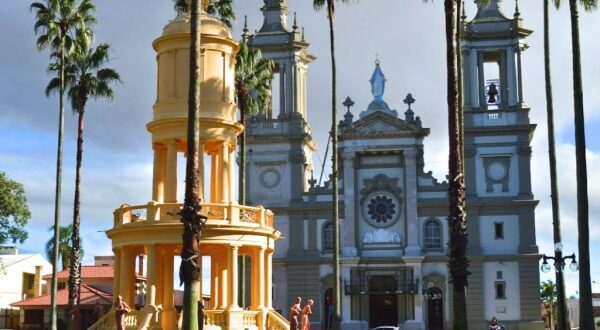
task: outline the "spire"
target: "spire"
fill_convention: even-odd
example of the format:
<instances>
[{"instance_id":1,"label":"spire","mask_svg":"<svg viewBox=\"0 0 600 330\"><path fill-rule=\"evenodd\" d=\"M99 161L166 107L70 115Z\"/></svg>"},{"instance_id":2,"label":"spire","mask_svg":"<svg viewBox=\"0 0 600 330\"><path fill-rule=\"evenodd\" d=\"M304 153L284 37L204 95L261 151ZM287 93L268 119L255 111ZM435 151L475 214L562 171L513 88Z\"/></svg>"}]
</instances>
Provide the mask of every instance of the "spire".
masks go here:
<instances>
[{"instance_id":1,"label":"spire","mask_svg":"<svg viewBox=\"0 0 600 330\"><path fill-rule=\"evenodd\" d=\"M249 31L247 23L247 15L244 15L244 24L242 38L243 41L246 42L248 38L248 31Z\"/></svg>"},{"instance_id":2,"label":"spire","mask_svg":"<svg viewBox=\"0 0 600 330\"><path fill-rule=\"evenodd\" d=\"M297 19L296 12L294 12L294 17L293 24L292 29L293 27L293 31L296 31L298 27L297 23Z\"/></svg>"},{"instance_id":3,"label":"spire","mask_svg":"<svg viewBox=\"0 0 600 330\"><path fill-rule=\"evenodd\" d=\"M518 0L515 0L515 11L514 16L516 20L520 15L519 9Z\"/></svg>"},{"instance_id":4,"label":"spire","mask_svg":"<svg viewBox=\"0 0 600 330\"><path fill-rule=\"evenodd\" d=\"M467 18L465 6L464 0L462 2L462 8L461 19L464 23L466 19Z\"/></svg>"},{"instance_id":5,"label":"spire","mask_svg":"<svg viewBox=\"0 0 600 330\"><path fill-rule=\"evenodd\" d=\"M380 61L378 56L375 61L375 68L373 72L370 80L371 86L371 91L374 98L374 101L379 102L383 101L383 96L385 88L386 79L380 67Z\"/></svg>"},{"instance_id":6,"label":"spire","mask_svg":"<svg viewBox=\"0 0 600 330\"><path fill-rule=\"evenodd\" d=\"M264 5L261 9L263 13L264 19L263 24L258 33L267 32L291 32L288 30L287 23L288 11L287 0L264 0Z\"/></svg>"}]
</instances>

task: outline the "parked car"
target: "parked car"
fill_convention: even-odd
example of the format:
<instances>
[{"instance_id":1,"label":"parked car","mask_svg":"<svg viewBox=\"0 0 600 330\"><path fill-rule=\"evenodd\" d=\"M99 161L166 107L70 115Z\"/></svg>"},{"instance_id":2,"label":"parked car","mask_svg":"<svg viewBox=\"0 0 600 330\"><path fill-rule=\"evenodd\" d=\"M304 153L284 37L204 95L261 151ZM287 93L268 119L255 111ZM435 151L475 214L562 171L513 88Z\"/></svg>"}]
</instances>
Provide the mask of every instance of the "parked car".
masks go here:
<instances>
[{"instance_id":1,"label":"parked car","mask_svg":"<svg viewBox=\"0 0 600 330\"><path fill-rule=\"evenodd\" d=\"M399 330L399 327L395 326L379 326L377 327L370 330Z\"/></svg>"}]
</instances>

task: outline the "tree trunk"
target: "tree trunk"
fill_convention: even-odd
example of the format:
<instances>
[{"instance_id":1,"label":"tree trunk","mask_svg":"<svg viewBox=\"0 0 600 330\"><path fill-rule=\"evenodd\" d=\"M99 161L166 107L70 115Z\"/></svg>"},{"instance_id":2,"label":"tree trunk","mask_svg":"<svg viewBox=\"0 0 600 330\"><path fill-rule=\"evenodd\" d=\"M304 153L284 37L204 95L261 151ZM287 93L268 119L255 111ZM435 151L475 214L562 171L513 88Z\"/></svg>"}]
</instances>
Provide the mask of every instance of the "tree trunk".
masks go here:
<instances>
[{"instance_id":1,"label":"tree trunk","mask_svg":"<svg viewBox=\"0 0 600 330\"><path fill-rule=\"evenodd\" d=\"M54 228L53 232L54 238L54 244L52 265L51 294L50 319L49 321L51 330L57 330L57 270L59 254L59 241L60 219L61 192L62 174L63 141L64 125L64 94L65 84L64 80L65 72L65 58L64 49L61 48L60 53L60 78L59 101L59 124L58 135L57 158L55 190L54 221Z\"/></svg>"},{"instance_id":2,"label":"tree trunk","mask_svg":"<svg viewBox=\"0 0 600 330\"><path fill-rule=\"evenodd\" d=\"M199 325L198 314L199 294L198 289L200 282L200 261L199 246L200 234L204 220L200 214L201 208L199 201L199 164L198 160L199 130L200 90L201 36L200 0L191 0L191 37L189 75L188 119L187 136L186 183L184 204L181 213L181 220L183 224L183 241L181 257L180 279L184 286L182 329L189 330L197 330Z\"/></svg>"},{"instance_id":3,"label":"tree trunk","mask_svg":"<svg viewBox=\"0 0 600 330\"><path fill-rule=\"evenodd\" d=\"M337 135L336 84L336 72L334 26L333 18L334 10L334 0L327 0L328 19L330 34L330 50L332 69L332 125L331 129L332 147L332 214L334 229L333 255L334 263L333 267L334 285L334 309L332 319L332 329L337 330L341 329L341 294L340 271L340 238L339 227L338 182L338 164Z\"/></svg>"},{"instance_id":4,"label":"tree trunk","mask_svg":"<svg viewBox=\"0 0 600 330\"><path fill-rule=\"evenodd\" d=\"M449 186L448 190L449 206L449 219L450 238L449 245L450 253L449 260L450 278L453 288L453 329L458 330L468 329L466 303L466 293L468 270L468 261L466 257L467 238L466 233L465 190L464 176L462 172L462 154L460 112L460 108L458 93L457 34L456 29L456 0L444 0L447 53L447 86L449 153Z\"/></svg>"},{"instance_id":5,"label":"tree trunk","mask_svg":"<svg viewBox=\"0 0 600 330\"><path fill-rule=\"evenodd\" d=\"M547 104L548 147L550 174L551 196L553 223L553 231L554 243L561 242L560 216L559 207L559 197L557 177L556 152L555 147L553 108L553 102L550 61L549 17L548 8L549 10L549 0L544 0L544 54L545 76L545 88ZM556 280L557 301L558 305L556 317L559 329L567 329L567 317L565 301L564 278L562 270L555 272ZM555 251L555 260L562 260L562 251Z\"/></svg>"},{"instance_id":6,"label":"tree trunk","mask_svg":"<svg viewBox=\"0 0 600 330\"><path fill-rule=\"evenodd\" d=\"M81 172L83 148L84 111L83 107L78 113L78 128L77 139L76 162L76 172L73 213L73 228L71 238L71 249L69 261L68 300L68 319L72 320L73 316L73 308L78 304L80 288L80 251L81 247L80 234L80 224L81 220L80 213ZM67 324L68 329L71 329L71 320ZM73 329L80 330L82 329Z\"/></svg>"},{"instance_id":7,"label":"tree trunk","mask_svg":"<svg viewBox=\"0 0 600 330\"><path fill-rule=\"evenodd\" d=\"M579 290L580 328L585 329L594 329L594 321L591 290L590 265L589 242L589 219L587 179L586 148L584 125L583 90L582 84L581 61L579 38L578 9L576 0L570 0L571 25L572 33L573 71L574 95L574 106L576 165L577 197L577 219L579 240L578 241L579 263Z\"/></svg>"}]
</instances>

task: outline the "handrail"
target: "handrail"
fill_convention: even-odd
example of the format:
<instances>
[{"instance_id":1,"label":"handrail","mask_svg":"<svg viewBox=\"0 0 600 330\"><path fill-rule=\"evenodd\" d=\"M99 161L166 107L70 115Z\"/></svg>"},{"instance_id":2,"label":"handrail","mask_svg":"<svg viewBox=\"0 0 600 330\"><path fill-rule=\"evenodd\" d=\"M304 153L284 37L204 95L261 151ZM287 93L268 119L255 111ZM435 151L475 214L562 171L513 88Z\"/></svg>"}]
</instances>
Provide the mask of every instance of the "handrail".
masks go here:
<instances>
[{"instance_id":1,"label":"handrail","mask_svg":"<svg viewBox=\"0 0 600 330\"><path fill-rule=\"evenodd\" d=\"M267 315L267 324L266 328L269 330L288 330L290 329L290 325L288 320L283 317L282 315L277 312L273 310L270 310Z\"/></svg>"},{"instance_id":2,"label":"handrail","mask_svg":"<svg viewBox=\"0 0 600 330\"><path fill-rule=\"evenodd\" d=\"M116 327L115 318L114 313L115 315L115 311L112 307L105 315L98 320L91 326L86 330L94 330L111 329Z\"/></svg>"},{"instance_id":3,"label":"handrail","mask_svg":"<svg viewBox=\"0 0 600 330\"><path fill-rule=\"evenodd\" d=\"M273 228L273 212L261 206L256 207L250 206L240 205L232 203L201 203L201 214L207 217L208 222L215 222L219 224L228 224L239 226L266 228ZM114 227L118 227L132 223L151 221L176 222L180 222L179 212L183 204L181 203L159 203L152 201L148 203L140 205L133 205L123 204L113 212L114 216Z\"/></svg>"}]
</instances>

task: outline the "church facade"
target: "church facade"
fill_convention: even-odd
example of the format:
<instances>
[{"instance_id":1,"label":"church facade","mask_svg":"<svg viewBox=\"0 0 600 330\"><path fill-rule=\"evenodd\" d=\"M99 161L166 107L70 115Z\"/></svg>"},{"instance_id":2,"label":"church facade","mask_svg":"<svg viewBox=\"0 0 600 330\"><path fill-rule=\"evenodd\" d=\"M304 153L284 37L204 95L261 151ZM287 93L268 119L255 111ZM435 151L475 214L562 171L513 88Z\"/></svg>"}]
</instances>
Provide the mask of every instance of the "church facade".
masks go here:
<instances>
[{"instance_id":1,"label":"church facade","mask_svg":"<svg viewBox=\"0 0 600 330\"><path fill-rule=\"evenodd\" d=\"M414 100L411 94L406 95L404 111L398 112L385 102L385 75L378 61L370 81L373 102L355 117L349 110L339 123L339 164L342 301L343 329L367 329L382 325L401 325L406 329L446 329L451 327L451 289L448 271L447 184L425 171L424 142L430 132L413 108ZM521 53L526 47L522 40L533 31L524 28L518 10L511 19L506 17L496 0L486 7L480 5L476 17L463 23L462 57L463 61L465 169L467 195L470 273L467 302L468 318L472 328L482 328L493 315L511 329L543 329L540 319L538 253L535 237L535 209L537 202L532 194L530 175L531 139L536 126L529 121L529 107L524 103L521 82ZM264 0L264 23L260 30L248 37L249 43L275 62L277 99L273 101L280 114L260 113L247 122L247 196L249 204L266 206L275 212L275 225L284 238L277 241L273 262L273 306L284 314L297 296L314 299L312 323L327 330L331 316L333 277L333 225L331 219L331 181L318 186L313 178L312 154L316 149L307 115L307 76L309 63L316 59L308 51L308 44L295 24L287 27L287 0ZM498 77L491 79L484 69L497 64Z\"/></svg>"}]
</instances>

